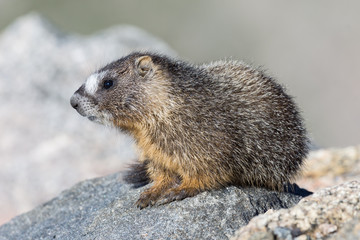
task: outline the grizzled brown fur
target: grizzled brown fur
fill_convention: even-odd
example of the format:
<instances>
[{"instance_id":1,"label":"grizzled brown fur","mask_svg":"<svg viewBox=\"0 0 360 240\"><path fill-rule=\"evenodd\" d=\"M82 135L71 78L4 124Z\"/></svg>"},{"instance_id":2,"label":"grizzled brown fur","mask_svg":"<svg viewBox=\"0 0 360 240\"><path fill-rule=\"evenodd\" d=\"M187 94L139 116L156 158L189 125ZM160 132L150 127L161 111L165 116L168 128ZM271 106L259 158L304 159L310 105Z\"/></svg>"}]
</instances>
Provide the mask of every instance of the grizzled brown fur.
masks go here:
<instances>
[{"instance_id":1,"label":"grizzled brown fur","mask_svg":"<svg viewBox=\"0 0 360 240\"><path fill-rule=\"evenodd\" d=\"M92 120L108 125L113 125L133 136L141 153L138 165L127 176L127 180L140 186L146 184L148 179L154 184L142 193L136 205L142 208L151 205L165 203L195 195L202 191L221 188L228 185L255 186L279 190L297 175L308 151L306 133L299 113L293 101L280 85L262 71L238 61L219 61L208 64L194 65L178 60L174 60L162 55L136 52L109 64L97 72L99 80L96 91L84 85L72 96L71 103L80 113ZM107 90L105 81L112 82ZM91 95L85 90L91 89Z\"/></svg>"}]
</instances>

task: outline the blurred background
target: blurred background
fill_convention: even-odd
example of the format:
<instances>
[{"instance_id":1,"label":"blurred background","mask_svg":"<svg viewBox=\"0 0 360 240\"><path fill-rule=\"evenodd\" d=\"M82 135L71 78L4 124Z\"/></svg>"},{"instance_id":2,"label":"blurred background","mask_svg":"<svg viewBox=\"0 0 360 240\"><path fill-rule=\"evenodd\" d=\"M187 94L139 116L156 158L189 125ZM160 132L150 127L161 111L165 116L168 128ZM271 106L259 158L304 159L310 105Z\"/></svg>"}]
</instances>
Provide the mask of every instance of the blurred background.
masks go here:
<instances>
[{"instance_id":1,"label":"blurred background","mask_svg":"<svg viewBox=\"0 0 360 240\"><path fill-rule=\"evenodd\" d=\"M164 41L182 58L197 63L226 58L240 59L258 66L262 66L281 83L286 87L302 110L310 136L316 147L342 147L359 144L360 136L360 1L311 0L297 1L282 0L270 1L265 0L257 1L228 0L220 1L213 0L151 1L129 0L82 1L66 0L59 1L51 0L0 0L0 31L4 29L18 17L33 11L40 13L63 31L77 35L90 35L109 27L120 24L129 24L140 28ZM21 208L16 214L32 208L39 200ZM105 170L85 177L93 177L109 173ZM74 179L61 187L68 187L80 179ZM0 163L10 160L0 153ZM0 181L1 188L8 183ZM46 197L56 196L56 191ZM96 128L96 125L88 126ZM20 205L14 201L14 205Z\"/></svg>"},{"instance_id":2,"label":"blurred background","mask_svg":"<svg viewBox=\"0 0 360 240\"><path fill-rule=\"evenodd\" d=\"M182 57L193 62L203 62L230 57L247 61L264 67L273 76L286 86L301 107L311 136L319 147L344 146L358 143L360 132L360 51L360 2L355 0L343 2L329 0L311 1L277 1L244 1L230 0L220 1L210 0L194 1L190 0L176 1L105 0L100 2L95 0L81 1L64 0L60 1L50 0L0 0L0 29L4 28L16 18L30 11L40 12L63 30L83 34L90 34L113 25L126 23L137 26L164 40Z\"/></svg>"}]
</instances>

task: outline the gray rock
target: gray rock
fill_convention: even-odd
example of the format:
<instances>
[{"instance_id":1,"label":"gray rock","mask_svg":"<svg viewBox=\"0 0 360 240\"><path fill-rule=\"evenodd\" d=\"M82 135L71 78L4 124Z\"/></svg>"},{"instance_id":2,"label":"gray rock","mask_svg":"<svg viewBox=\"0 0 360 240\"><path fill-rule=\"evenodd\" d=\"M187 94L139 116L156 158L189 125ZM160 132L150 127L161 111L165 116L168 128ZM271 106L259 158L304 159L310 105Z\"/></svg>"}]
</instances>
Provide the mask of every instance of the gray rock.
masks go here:
<instances>
[{"instance_id":1,"label":"gray rock","mask_svg":"<svg viewBox=\"0 0 360 240\"><path fill-rule=\"evenodd\" d=\"M125 185L119 182L120 174L115 174L106 177L85 181L62 193L54 199L25 214L18 216L8 223L0 227L0 240L11 239L225 239L233 235L235 230L247 224L253 217L270 209L288 208L297 203L302 197L293 194L274 192L263 189L230 187L220 190L202 193L192 198L188 198L181 201L140 210L136 208L134 204L143 188L139 189L131 189L129 185Z\"/></svg>"},{"instance_id":2,"label":"gray rock","mask_svg":"<svg viewBox=\"0 0 360 240\"><path fill-rule=\"evenodd\" d=\"M345 223L344 224L341 228L335 235L328 239L337 240L349 240L360 239L360 216L358 216Z\"/></svg>"},{"instance_id":3,"label":"gray rock","mask_svg":"<svg viewBox=\"0 0 360 240\"><path fill-rule=\"evenodd\" d=\"M59 194L63 190L84 179L106 175L120 170L128 162L135 158L134 151L131 147L131 141L128 137L94 124L78 115L70 106L69 100L74 91L83 83L88 75L102 65L127 54L134 49L151 50L173 55L174 53L166 44L140 29L127 25L116 26L89 36L63 33L38 14L31 14L20 18L5 29L0 36L0 157L2 166L0 170L0 224L21 212L27 211Z\"/></svg>"},{"instance_id":4,"label":"gray rock","mask_svg":"<svg viewBox=\"0 0 360 240\"><path fill-rule=\"evenodd\" d=\"M287 209L283 209L276 211L271 210L252 219L247 226L243 227L237 231L235 235L232 239L244 240L251 239L263 239L255 236L269 236L269 239L326 239L332 237L335 239L358 239L354 236L359 236L359 232L360 197L360 181L352 181L334 187L322 189L315 192L312 195L302 199L298 204L291 208ZM347 233L355 238L343 238Z\"/></svg>"},{"instance_id":5,"label":"gray rock","mask_svg":"<svg viewBox=\"0 0 360 240\"><path fill-rule=\"evenodd\" d=\"M291 240L293 239L292 230L288 228L282 227L279 227L275 228L273 232L274 232L274 236L275 236L277 240Z\"/></svg>"}]
</instances>

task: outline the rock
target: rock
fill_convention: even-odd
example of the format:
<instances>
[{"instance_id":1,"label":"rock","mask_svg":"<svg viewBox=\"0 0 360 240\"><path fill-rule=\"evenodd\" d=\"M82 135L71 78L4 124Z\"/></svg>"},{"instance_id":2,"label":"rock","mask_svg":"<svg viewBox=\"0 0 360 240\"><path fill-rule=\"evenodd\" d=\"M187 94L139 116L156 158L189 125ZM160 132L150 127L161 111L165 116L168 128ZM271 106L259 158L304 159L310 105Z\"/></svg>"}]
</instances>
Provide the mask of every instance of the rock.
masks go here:
<instances>
[{"instance_id":1,"label":"rock","mask_svg":"<svg viewBox=\"0 0 360 240\"><path fill-rule=\"evenodd\" d=\"M330 238L330 239L337 240L349 240L360 239L360 216L358 216L353 219L345 223L341 228L339 232Z\"/></svg>"},{"instance_id":2,"label":"rock","mask_svg":"<svg viewBox=\"0 0 360 240\"><path fill-rule=\"evenodd\" d=\"M204 192L194 197L164 205L139 210L134 204L144 188L138 189L131 189L129 185L125 185L119 182L120 174L114 174L109 176L82 182L70 189L63 192L56 198L44 204L25 214L18 216L8 223L0 227L0 240L11 239L224 239L233 235L235 230L249 222L253 217L270 209L275 209L291 207L300 200L301 196L289 193L280 193L257 188L244 188L230 187L216 191Z\"/></svg>"},{"instance_id":3,"label":"rock","mask_svg":"<svg viewBox=\"0 0 360 240\"><path fill-rule=\"evenodd\" d=\"M135 158L134 151L131 147L131 141L128 137L94 124L78 115L70 106L69 100L74 91L83 83L88 75L102 65L120 57L135 49L151 50L173 55L175 54L165 43L137 28L127 25L116 26L90 36L83 36L63 33L38 14L31 14L22 17L6 28L0 37L0 155L2 165L0 169L0 224L21 212L27 211L58 194L63 190L84 179L106 175L121 170L125 164Z\"/></svg>"},{"instance_id":4,"label":"rock","mask_svg":"<svg viewBox=\"0 0 360 240\"><path fill-rule=\"evenodd\" d=\"M287 209L282 209L277 211L271 210L252 219L247 226L243 227L237 231L235 235L232 239L246 240L247 239L262 239L261 236L267 236L267 239L321 239L332 236L335 239L341 239L348 232L352 232L353 236L359 236L360 230L359 226L360 206L360 181L353 181L334 187L322 189L307 197L301 200L298 204L291 208Z\"/></svg>"},{"instance_id":5,"label":"rock","mask_svg":"<svg viewBox=\"0 0 360 240\"><path fill-rule=\"evenodd\" d=\"M300 185L310 190L314 191L321 188L333 186L349 181L355 180L360 178L360 146L351 146L346 148L334 149L323 149L315 151L311 151L306 161L306 165L304 168L303 177L296 182Z\"/></svg>"}]
</instances>

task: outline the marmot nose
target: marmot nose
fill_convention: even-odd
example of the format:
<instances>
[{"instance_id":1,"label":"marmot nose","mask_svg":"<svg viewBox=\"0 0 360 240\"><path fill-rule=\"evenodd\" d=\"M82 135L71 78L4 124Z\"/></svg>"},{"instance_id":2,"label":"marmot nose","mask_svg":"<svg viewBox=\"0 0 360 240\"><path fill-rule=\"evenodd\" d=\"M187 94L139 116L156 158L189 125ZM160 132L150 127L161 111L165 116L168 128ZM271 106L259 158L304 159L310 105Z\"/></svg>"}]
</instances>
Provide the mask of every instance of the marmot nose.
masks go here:
<instances>
[{"instance_id":1,"label":"marmot nose","mask_svg":"<svg viewBox=\"0 0 360 240\"><path fill-rule=\"evenodd\" d=\"M78 102L78 98L74 95L73 95L70 100L70 102L71 106L75 109L77 109L79 105Z\"/></svg>"}]
</instances>

